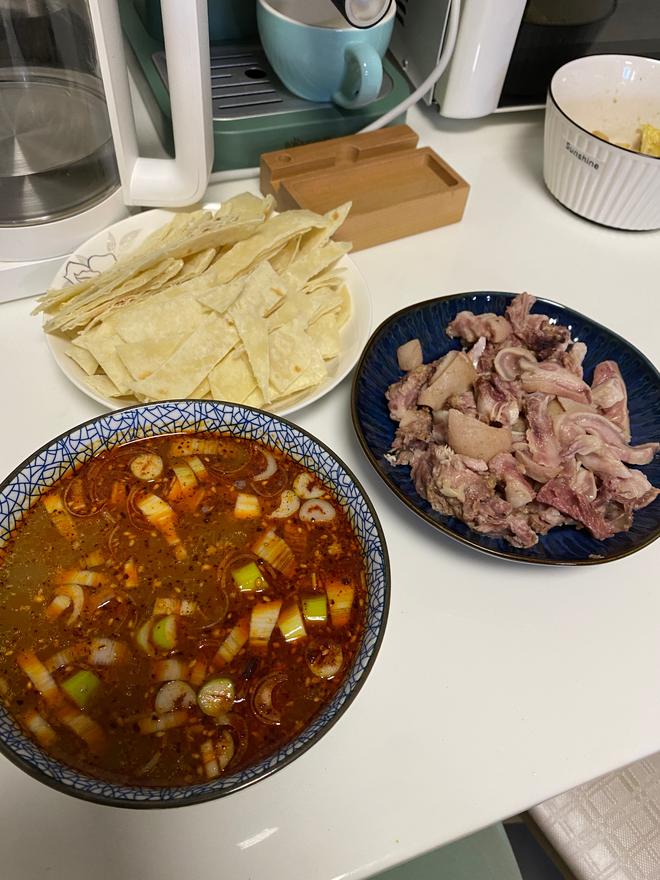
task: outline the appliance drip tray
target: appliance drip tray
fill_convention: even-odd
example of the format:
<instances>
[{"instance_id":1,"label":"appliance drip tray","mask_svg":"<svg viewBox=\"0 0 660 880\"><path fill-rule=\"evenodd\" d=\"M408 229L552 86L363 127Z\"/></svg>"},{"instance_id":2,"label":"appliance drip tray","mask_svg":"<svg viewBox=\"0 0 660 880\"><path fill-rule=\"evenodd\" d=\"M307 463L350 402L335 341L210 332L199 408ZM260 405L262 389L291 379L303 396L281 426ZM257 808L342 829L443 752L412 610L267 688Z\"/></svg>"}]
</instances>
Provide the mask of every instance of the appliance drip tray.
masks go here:
<instances>
[{"instance_id":1,"label":"appliance drip tray","mask_svg":"<svg viewBox=\"0 0 660 880\"><path fill-rule=\"evenodd\" d=\"M283 85L270 65L260 44L224 44L212 45L210 58L212 89L213 117L215 121L234 120L257 116L271 116L294 112L316 111L333 106L326 103L312 102L294 95ZM164 83L168 88L165 53L160 51L153 54L153 62ZM392 89L392 81L385 71L379 99L385 97Z\"/></svg>"},{"instance_id":2,"label":"appliance drip tray","mask_svg":"<svg viewBox=\"0 0 660 880\"><path fill-rule=\"evenodd\" d=\"M50 221L72 215L98 202L119 184L109 121L104 97L96 78L77 72L44 68L0 69L0 225L18 225Z\"/></svg>"}]
</instances>

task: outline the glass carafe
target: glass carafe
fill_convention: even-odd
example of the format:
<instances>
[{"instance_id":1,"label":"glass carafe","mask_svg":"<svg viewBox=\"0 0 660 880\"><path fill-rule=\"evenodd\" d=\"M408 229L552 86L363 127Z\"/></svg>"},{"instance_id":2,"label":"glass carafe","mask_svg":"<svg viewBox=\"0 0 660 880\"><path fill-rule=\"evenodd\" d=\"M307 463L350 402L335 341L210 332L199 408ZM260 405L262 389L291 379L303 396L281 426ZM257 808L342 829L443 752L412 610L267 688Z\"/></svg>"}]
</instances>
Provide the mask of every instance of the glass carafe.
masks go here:
<instances>
[{"instance_id":1,"label":"glass carafe","mask_svg":"<svg viewBox=\"0 0 660 880\"><path fill-rule=\"evenodd\" d=\"M0 226L23 226L58 220L81 212L103 200L120 185L105 97L97 60L94 38L86 0L0 0Z\"/></svg>"}]
</instances>

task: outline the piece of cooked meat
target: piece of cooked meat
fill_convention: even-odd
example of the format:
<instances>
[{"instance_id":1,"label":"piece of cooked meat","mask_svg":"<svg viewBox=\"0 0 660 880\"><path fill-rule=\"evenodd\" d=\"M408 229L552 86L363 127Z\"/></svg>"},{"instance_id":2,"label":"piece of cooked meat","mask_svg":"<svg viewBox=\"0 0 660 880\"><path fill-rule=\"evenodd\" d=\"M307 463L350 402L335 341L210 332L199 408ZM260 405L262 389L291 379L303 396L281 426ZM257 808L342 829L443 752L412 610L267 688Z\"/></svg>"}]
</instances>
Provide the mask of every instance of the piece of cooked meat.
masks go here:
<instances>
[{"instance_id":1,"label":"piece of cooked meat","mask_svg":"<svg viewBox=\"0 0 660 880\"><path fill-rule=\"evenodd\" d=\"M555 352L565 350L570 342L570 331L564 326L551 323L547 315L529 313L537 299L526 292L515 298L507 308L506 315L516 337L523 342L538 355L542 361Z\"/></svg>"},{"instance_id":2,"label":"piece of cooked meat","mask_svg":"<svg viewBox=\"0 0 660 880\"><path fill-rule=\"evenodd\" d=\"M419 339L413 339L402 345L397 350L397 359L400 369L404 371L409 371L423 365L423 354L421 344Z\"/></svg>"},{"instance_id":3,"label":"piece of cooked meat","mask_svg":"<svg viewBox=\"0 0 660 880\"><path fill-rule=\"evenodd\" d=\"M391 418L399 422L404 413L417 407L417 398L421 389L434 372L433 364L420 366L409 372L400 380L389 387L386 392Z\"/></svg>"},{"instance_id":4,"label":"piece of cooked meat","mask_svg":"<svg viewBox=\"0 0 660 880\"><path fill-rule=\"evenodd\" d=\"M492 475L474 470L475 462L467 460L446 446L433 446L415 456L411 469L411 473L417 492L428 501L435 510L446 515L459 518L472 528L484 534L503 535L517 546L532 546L539 540L522 514L515 513L510 503L495 493L496 480Z\"/></svg>"},{"instance_id":5,"label":"piece of cooked meat","mask_svg":"<svg viewBox=\"0 0 660 880\"><path fill-rule=\"evenodd\" d=\"M510 452L512 447L512 436L509 427L493 427L453 409L449 411L447 438L449 444L456 452L470 457L488 461L499 452Z\"/></svg>"},{"instance_id":6,"label":"piece of cooked meat","mask_svg":"<svg viewBox=\"0 0 660 880\"><path fill-rule=\"evenodd\" d=\"M454 350L432 364L418 365L414 344L404 344L402 365L416 365L386 392L392 419L399 422L388 461L409 466L418 493L443 515L458 517L476 532L504 538L516 547L531 547L552 528L564 525L586 526L600 541L631 526L634 511L652 502L660 493L641 471L627 466L648 464L660 449L659 442L631 446L626 387L615 362L605 360L595 368L592 388L584 381L582 363L588 350L582 342L571 343L568 329L530 311L535 299L523 293L507 308L507 317L461 312L447 328L448 335L459 336L472 348L464 352Z\"/></svg>"},{"instance_id":7,"label":"piece of cooked meat","mask_svg":"<svg viewBox=\"0 0 660 880\"><path fill-rule=\"evenodd\" d=\"M590 500L582 494L576 491L564 477L557 477L544 484L537 496L538 501L551 505L587 527L598 541L614 536L615 531Z\"/></svg>"},{"instance_id":8,"label":"piece of cooked meat","mask_svg":"<svg viewBox=\"0 0 660 880\"><path fill-rule=\"evenodd\" d=\"M523 475L513 456L508 453L499 453L491 459L488 465L490 471L498 481L503 483L505 497L514 509L523 507L534 499L536 493L531 484Z\"/></svg>"},{"instance_id":9,"label":"piece of cooked meat","mask_svg":"<svg viewBox=\"0 0 660 880\"><path fill-rule=\"evenodd\" d=\"M464 392L471 388L474 383L477 374L471 362L464 352L451 351L438 361L433 375L428 383L420 392L418 399L418 405L427 406L434 410L439 410L451 396Z\"/></svg>"},{"instance_id":10,"label":"piece of cooked meat","mask_svg":"<svg viewBox=\"0 0 660 880\"><path fill-rule=\"evenodd\" d=\"M595 366L592 383L592 401L602 411L603 415L620 428L626 440L630 441L631 437L627 399L627 390L618 366L615 361L603 361Z\"/></svg>"},{"instance_id":11,"label":"piece of cooked meat","mask_svg":"<svg viewBox=\"0 0 660 880\"><path fill-rule=\"evenodd\" d=\"M531 456L535 463L557 473L560 465L560 445L555 433L553 422L547 409L551 399L549 395L538 393L528 394L526 401L526 414L528 425L526 436Z\"/></svg>"},{"instance_id":12,"label":"piece of cooked meat","mask_svg":"<svg viewBox=\"0 0 660 880\"><path fill-rule=\"evenodd\" d=\"M503 379L507 381L511 381L520 377L525 370L533 369L537 361L534 353L528 349L518 346L506 346L499 350L494 359L493 366L498 375Z\"/></svg>"},{"instance_id":13,"label":"piece of cooked meat","mask_svg":"<svg viewBox=\"0 0 660 880\"><path fill-rule=\"evenodd\" d=\"M511 426L518 420L520 410L517 397L512 388L510 383L506 382L497 375L488 378L481 374L477 379L475 385L475 394L477 405L477 411L481 419L487 423L497 423L501 425Z\"/></svg>"},{"instance_id":14,"label":"piece of cooked meat","mask_svg":"<svg viewBox=\"0 0 660 880\"><path fill-rule=\"evenodd\" d=\"M512 327L505 317L489 313L476 315L468 311L461 311L456 317L446 328L446 334L452 338L461 338L467 343L475 343L481 336L491 342L500 343L512 334Z\"/></svg>"},{"instance_id":15,"label":"piece of cooked meat","mask_svg":"<svg viewBox=\"0 0 660 880\"><path fill-rule=\"evenodd\" d=\"M560 396L585 403L591 403L591 391L588 385L577 375L554 361L547 360L523 371L521 378L522 387L528 393L539 392L555 396Z\"/></svg>"}]
</instances>

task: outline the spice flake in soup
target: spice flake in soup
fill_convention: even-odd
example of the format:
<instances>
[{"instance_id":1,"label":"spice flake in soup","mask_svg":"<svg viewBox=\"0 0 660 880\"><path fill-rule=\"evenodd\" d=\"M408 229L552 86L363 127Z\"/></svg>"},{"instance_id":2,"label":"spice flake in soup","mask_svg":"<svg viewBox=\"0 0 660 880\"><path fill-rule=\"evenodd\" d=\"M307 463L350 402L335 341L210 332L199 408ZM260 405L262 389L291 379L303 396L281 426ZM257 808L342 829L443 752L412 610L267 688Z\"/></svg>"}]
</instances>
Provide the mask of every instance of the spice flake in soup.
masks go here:
<instances>
[{"instance_id":1,"label":"spice flake in soup","mask_svg":"<svg viewBox=\"0 0 660 880\"><path fill-rule=\"evenodd\" d=\"M191 784L235 772L270 755L301 732L338 689L356 651L366 610L362 553L350 523L329 488L290 457L252 441L221 434L158 436L105 451L54 485L28 513L0 553L0 697L30 736L52 755L75 768L114 783L163 786Z\"/></svg>"}]
</instances>

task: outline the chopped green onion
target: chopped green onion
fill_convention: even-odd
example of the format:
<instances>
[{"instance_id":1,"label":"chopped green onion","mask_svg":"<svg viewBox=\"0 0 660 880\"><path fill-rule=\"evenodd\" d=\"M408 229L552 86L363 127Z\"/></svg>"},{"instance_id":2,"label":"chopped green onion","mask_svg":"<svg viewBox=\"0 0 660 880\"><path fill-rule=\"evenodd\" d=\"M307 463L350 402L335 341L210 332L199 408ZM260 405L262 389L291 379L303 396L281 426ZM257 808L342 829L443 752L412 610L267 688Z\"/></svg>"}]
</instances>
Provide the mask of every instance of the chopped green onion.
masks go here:
<instances>
[{"instance_id":1,"label":"chopped green onion","mask_svg":"<svg viewBox=\"0 0 660 880\"><path fill-rule=\"evenodd\" d=\"M97 549L92 551L86 556L81 561L84 568L92 568L101 565L105 562L105 556L101 550Z\"/></svg>"},{"instance_id":2,"label":"chopped green onion","mask_svg":"<svg viewBox=\"0 0 660 880\"><path fill-rule=\"evenodd\" d=\"M156 695L154 704L157 714L161 716L169 712L174 711L177 705L181 708L190 708L196 704L196 696L192 687L185 682L180 681L169 681L161 686Z\"/></svg>"},{"instance_id":3,"label":"chopped green onion","mask_svg":"<svg viewBox=\"0 0 660 880\"><path fill-rule=\"evenodd\" d=\"M273 530L270 530L259 537L252 548L252 552L268 563L287 577L291 577L295 572L296 565L294 556L288 544L276 534Z\"/></svg>"},{"instance_id":4,"label":"chopped green onion","mask_svg":"<svg viewBox=\"0 0 660 880\"><path fill-rule=\"evenodd\" d=\"M43 497L43 504L53 524L59 533L71 543L75 547L78 543L78 537L76 528L73 519L67 510L60 494L56 492L50 492Z\"/></svg>"},{"instance_id":5,"label":"chopped green onion","mask_svg":"<svg viewBox=\"0 0 660 880\"><path fill-rule=\"evenodd\" d=\"M278 620L278 626L286 642L291 642L306 637L306 632L302 616L296 600L294 599L283 607L280 612Z\"/></svg>"},{"instance_id":6,"label":"chopped green onion","mask_svg":"<svg viewBox=\"0 0 660 880\"><path fill-rule=\"evenodd\" d=\"M316 482L314 477L311 473L303 472L298 475L294 480L293 485L293 489L300 499L315 499L325 497L326 493L323 487Z\"/></svg>"},{"instance_id":7,"label":"chopped green onion","mask_svg":"<svg viewBox=\"0 0 660 880\"><path fill-rule=\"evenodd\" d=\"M163 471L163 460L159 455L152 453L140 453L133 458L130 463L130 469L133 475L138 479L149 482L156 480L160 477Z\"/></svg>"},{"instance_id":8,"label":"chopped green onion","mask_svg":"<svg viewBox=\"0 0 660 880\"><path fill-rule=\"evenodd\" d=\"M46 659L43 666L50 672L74 663L78 660L85 659L89 656L89 646L88 642L84 641L69 646Z\"/></svg>"},{"instance_id":9,"label":"chopped green onion","mask_svg":"<svg viewBox=\"0 0 660 880\"><path fill-rule=\"evenodd\" d=\"M123 585L127 588L136 588L139 584L139 579L137 565L132 557L125 562L123 567L124 577Z\"/></svg>"},{"instance_id":10,"label":"chopped green onion","mask_svg":"<svg viewBox=\"0 0 660 880\"><path fill-rule=\"evenodd\" d=\"M181 680L188 678L188 667L186 661L178 657L169 657L153 662L151 678L157 682L163 682Z\"/></svg>"},{"instance_id":11,"label":"chopped green onion","mask_svg":"<svg viewBox=\"0 0 660 880\"><path fill-rule=\"evenodd\" d=\"M66 622L68 626L73 625L80 615L84 607L85 599L85 595L83 589L79 584L73 583L67 583L58 586L55 591L55 598L46 610L46 616L50 619L57 617L70 603L72 607L72 611ZM64 606L64 599L66 599L68 604ZM61 600L56 603L57 599Z\"/></svg>"},{"instance_id":12,"label":"chopped green onion","mask_svg":"<svg viewBox=\"0 0 660 880\"><path fill-rule=\"evenodd\" d=\"M234 703L235 695L234 681L228 677L217 677L206 682L200 689L197 696L197 701L200 708L205 714L213 717L217 717L225 713L231 709Z\"/></svg>"},{"instance_id":13,"label":"chopped green onion","mask_svg":"<svg viewBox=\"0 0 660 880\"><path fill-rule=\"evenodd\" d=\"M345 584L338 580L332 580L326 584L326 590L330 606L330 615L333 626L338 627L345 626L349 621L354 598L354 586L351 584Z\"/></svg>"},{"instance_id":14,"label":"chopped green onion","mask_svg":"<svg viewBox=\"0 0 660 880\"><path fill-rule=\"evenodd\" d=\"M141 734L151 734L182 726L188 723L192 719L191 713L184 709L166 713L162 715L152 715L142 718L138 721L138 728Z\"/></svg>"},{"instance_id":15,"label":"chopped green onion","mask_svg":"<svg viewBox=\"0 0 660 880\"><path fill-rule=\"evenodd\" d=\"M228 765L234 756L235 752L235 745L233 737L229 730L224 729L220 734L215 750L217 756L219 767L221 771L225 770Z\"/></svg>"},{"instance_id":16,"label":"chopped green onion","mask_svg":"<svg viewBox=\"0 0 660 880\"><path fill-rule=\"evenodd\" d=\"M57 736L56 732L51 726L39 713L34 710L28 710L23 716L23 720L27 728L44 748L48 748L56 740Z\"/></svg>"},{"instance_id":17,"label":"chopped green onion","mask_svg":"<svg viewBox=\"0 0 660 880\"><path fill-rule=\"evenodd\" d=\"M92 752L99 753L104 749L106 740L103 728L96 722L88 716L76 710L72 707L64 704L59 707L56 712L58 719L80 737L88 746Z\"/></svg>"},{"instance_id":18,"label":"chopped green onion","mask_svg":"<svg viewBox=\"0 0 660 880\"><path fill-rule=\"evenodd\" d=\"M155 602L153 613L155 617L164 614L174 614L182 616L189 616L195 613L197 609L197 603L191 600L174 597L158 597Z\"/></svg>"},{"instance_id":19,"label":"chopped green onion","mask_svg":"<svg viewBox=\"0 0 660 880\"><path fill-rule=\"evenodd\" d=\"M101 683L99 678L92 672L88 670L79 670L63 682L61 686L64 691L81 709L85 709L92 700Z\"/></svg>"},{"instance_id":20,"label":"chopped green onion","mask_svg":"<svg viewBox=\"0 0 660 880\"><path fill-rule=\"evenodd\" d=\"M343 652L341 646L331 640L326 640L322 642L310 645L307 649L306 658L309 667L313 674L320 678L327 679L334 677L340 669L343 663Z\"/></svg>"},{"instance_id":21,"label":"chopped green onion","mask_svg":"<svg viewBox=\"0 0 660 880\"><path fill-rule=\"evenodd\" d=\"M202 482L208 478L208 471L201 459L197 456L192 455L185 460L199 481Z\"/></svg>"},{"instance_id":22,"label":"chopped green onion","mask_svg":"<svg viewBox=\"0 0 660 880\"><path fill-rule=\"evenodd\" d=\"M327 597L325 593L310 593L301 595L301 600L303 615L306 621L323 623L327 621Z\"/></svg>"},{"instance_id":23,"label":"chopped green onion","mask_svg":"<svg viewBox=\"0 0 660 880\"><path fill-rule=\"evenodd\" d=\"M261 504L258 496L256 495L238 492L236 499L234 510L234 516L238 519L243 519L258 518L261 514Z\"/></svg>"},{"instance_id":24,"label":"chopped green onion","mask_svg":"<svg viewBox=\"0 0 660 880\"><path fill-rule=\"evenodd\" d=\"M220 441L213 439L205 439L193 437L182 437L172 442L170 449L171 454L177 456L191 455L195 454L208 455L219 454L221 447Z\"/></svg>"},{"instance_id":25,"label":"chopped green onion","mask_svg":"<svg viewBox=\"0 0 660 880\"><path fill-rule=\"evenodd\" d=\"M208 739L201 744L200 749L200 753L202 760L205 775L207 779L217 778L220 774L220 770L216 754L213 745L212 740Z\"/></svg>"},{"instance_id":26,"label":"chopped green onion","mask_svg":"<svg viewBox=\"0 0 660 880\"><path fill-rule=\"evenodd\" d=\"M146 654L150 656L154 656L154 651L150 641L151 631L154 623L153 618L149 618L146 622L139 627L135 632L135 641L139 648Z\"/></svg>"},{"instance_id":27,"label":"chopped green onion","mask_svg":"<svg viewBox=\"0 0 660 880\"><path fill-rule=\"evenodd\" d=\"M174 549L175 556L179 562L187 558L187 554L176 531L175 525L177 517L173 509L162 499L158 496L153 494L146 494L136 498L136 506L152 526L162 533L167 543Z\"/></svg>"},{"instance_id":28,"label":"chopped green onion","mask_svg":"<svg viewBox=\"0 0 660 880\"><path fill-rule=\"evenodd\" d=\"M257 564L253 561L231 571L232 577L236 585L241 592L256 591L260 591L267 588L268 584Z\"/></svg>"},{"instance_id":29,"label":"chopped green onion","mask_svg":"<svg viewBox=\"0 0 660 880\"><path fill-rule=\"evenodd\" d=\"M178 493L174 492L170 493L170 497L176 497L177 494L195 489L198 484L196 476L192 468L188 462L181 460L172 462L172 469L174 470L179 491Z\"/></svg>"},{"instance_id":30,"label":"chopped green onion","mask_svg":"<svg viewBox=\"0 0 660 880\"><path fill-rule=\"evenodd\" d=\"M57 618L72 605L71 600L67 595L60 594L55 596L45 610L45 616L49 621Z\"/></svg>"},{"instance_id":31,"label":"chopped green onion","mask_svg":"<svg viewBox=\"0 0 660 880\"><path fill-rule=\"evenodd\" d=\"M197 659L189 666L189 674L188 676L191 683L194 687L199 687L202 683L206 675L207 665L205 661L201 659Z\"/></svg>"},{"instance_id":32,"label":"chopped green onion","mask_svg":"<svg viewBox=\"0 0 660 880\"><path fill-rule=\"evenodd\" d=\"M151 641L156 648L167 651L174 649L177 639L177 619L175 615L171 614L161 618L154 623L151 632Z\"/></svg>"},{"instance_id":33,"label":"chopped green onion","mask_svg":"<svg viewBox=\"0 0 660 880\"><path fill-rule=\"evenodd\" d=\"M59 573L56 578L57 583L62 584L73 584L85 587L94 587L94 588L108 584L110 580L109 576L100 572L84 569L68 569Z\"/></svg>"},{"instance_id":34,"label":"chopped green onion","mask_svg":"<svg viewBox=\"0 0 660 880\"><path fill-rule=\"evenodd\" d=\"M61 703L61 693L55 681L48 670L32 651L27 650L18 654L16 658L18 664L31 681L34 686L48 704L53 705Z\"/></svg>"},{"instance_id":35,"label":"chopped green onion","mask_svg":"<svg viewBox=\"0 0 660 880\"><path fill-rule=\"evenodd\" d=\"M266 464L263 470L257 474L252 478L254 482L259 482L267 480L276 473L278 467L276 459L269 451L262 449L261 452L266 460Z\"/></svg>"},{"instance_id":36,"label":"chopped green onion","mask_svg":"<svg viewBox=\"0 0 660 880\"><path fill-rule=\"evenodd\" d=\"M129 659L129 651L126 645L119 641L104 637L96 637L91 640L89 648L88 657L89 662L93 665L100 666L109 666L123 664Z\"/></svg>"},{"instance_id":37,"label":"chopped green onion","mask_svg":"<svg viewBox=\"0 0 660 880\"><path fill-rule=\"evenodd\" d=\"M287 518L293 515L300 507L300 500L293 490L286 489L281 493L279 506L270 514L270 518Z\"/></svg>"},{"instance_id":38,"label":"chopped green onion","mask_svg":"<svg viewBox=\"0 0 660 880\"><path fill-rule=\"evenodd\" d=\"M277 622L282 603L280 599L256 605L252 608L250 620L249 638L251 647L256 648L265 648L268 644L273 630Z\"/></svg>"},{"instance_id":39,"label":"chopped green onion","mask_svg":"<svg viewBox=\"0 0 660 880\"><path fill-rule=\"evenodd\" d=\"M247 618L242 618L236 624L220 646L213 660L214 666L222 666L231 662L234 657L238 654L248 640L249 634L249 623Z\"/></svg>"}]
</instances>

